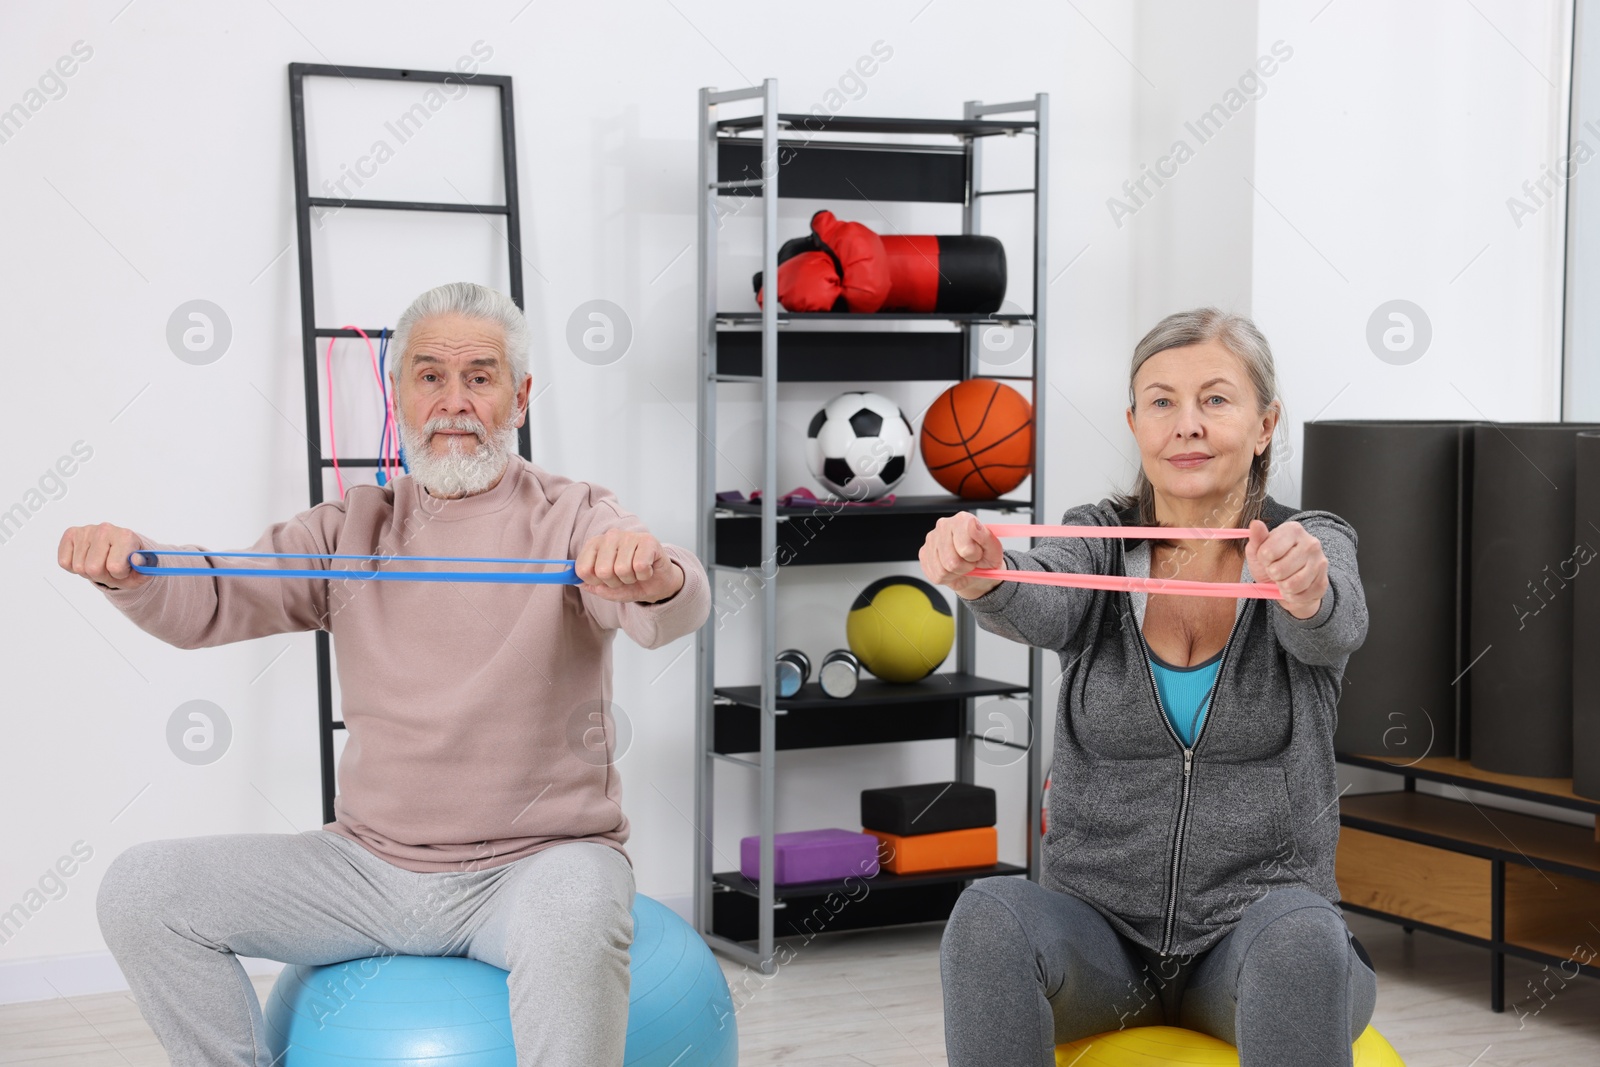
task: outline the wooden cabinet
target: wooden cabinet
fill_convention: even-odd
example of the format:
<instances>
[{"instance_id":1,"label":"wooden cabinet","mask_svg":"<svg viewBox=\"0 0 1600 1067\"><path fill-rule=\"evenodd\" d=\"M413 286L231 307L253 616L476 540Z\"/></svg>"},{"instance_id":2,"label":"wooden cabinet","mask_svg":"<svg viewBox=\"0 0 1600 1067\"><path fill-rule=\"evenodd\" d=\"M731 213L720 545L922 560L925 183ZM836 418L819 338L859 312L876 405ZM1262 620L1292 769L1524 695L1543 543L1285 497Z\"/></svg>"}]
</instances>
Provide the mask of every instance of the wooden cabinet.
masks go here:
<instances>
[{"instance_id":1,"label":"wooden cabinet","mask_svg":"<svg viewBox=\"0 0 1600 1067\"><path fill-rule=\"evenodd\" d=\"M1504 957L1514 955L1558 967L1564 980L1581 973L1600 978L1600 840L1593 827L1476 804L1465 790L1478 790L1600 816L1600 803L1573 795L1569 781L1481 772L1464 761L1438 757L1403 764L1371 757L1340 755L1340 762L1402 775L1406 786L1397 791L1346 795L1341 800L1341 835L1337 857L1337 877L1345 909L1482 946L1490 950L1491 1008L1504 1010ZM1416 790L1418 780L1443 783L1449 796Z\"/></svg>"}]
</instances>

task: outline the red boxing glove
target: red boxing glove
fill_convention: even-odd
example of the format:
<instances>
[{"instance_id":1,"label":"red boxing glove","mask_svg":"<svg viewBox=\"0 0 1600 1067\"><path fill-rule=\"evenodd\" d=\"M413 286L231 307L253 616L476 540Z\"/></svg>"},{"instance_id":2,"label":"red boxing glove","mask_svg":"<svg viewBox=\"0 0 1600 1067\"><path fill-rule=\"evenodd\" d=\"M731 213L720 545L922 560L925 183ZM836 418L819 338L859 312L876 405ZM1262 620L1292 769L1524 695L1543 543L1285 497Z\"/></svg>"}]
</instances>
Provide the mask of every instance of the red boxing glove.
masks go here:
<instances>
[{"instance_id":1,"label":"red boxing glove","mask_svg":"<svg viewBox=\"0 0 1600 1067\"><path fill-rule=\"evenodd\" d=\"M791 312L839 312L868 313L883 311L992 313L1000 307L1007 287L1004 249L996 238L982 235L879 235L863 224L840 220L824 209L813 214L810 234L787 241L778 252L780 305ZM753 280L759 306L762 302L762 276L757 272Z\"/></svg>"},{"instance_id":2,"label":"red boxing glove","mask_svg":"<svg viewBox=\"0 0 1600 1067\"><path fill-rule=\"evenodd\" d=\"M838 220L830 211L824 210L814 214L811 225L817 243L832 254L840 266L843 294L849 311L860 313L876 312L882 307L891 289L889 259L880 236L863 224Z\"/></svg>"},{"instance_id":3,"label":"red boxing glove","mask_svg":"<svg viewBox=\"0 0 1600 1067\"><path fill-rule=\"evenodd\" d=\"M779 300L782 307L792 312L822 312L848 309L838 305L844 293L834 259L829 254L819 251L806 251L781 262L778 269ZM757 305L762 307L764 291L757 288Z\"/></svg>"}]
</instances>

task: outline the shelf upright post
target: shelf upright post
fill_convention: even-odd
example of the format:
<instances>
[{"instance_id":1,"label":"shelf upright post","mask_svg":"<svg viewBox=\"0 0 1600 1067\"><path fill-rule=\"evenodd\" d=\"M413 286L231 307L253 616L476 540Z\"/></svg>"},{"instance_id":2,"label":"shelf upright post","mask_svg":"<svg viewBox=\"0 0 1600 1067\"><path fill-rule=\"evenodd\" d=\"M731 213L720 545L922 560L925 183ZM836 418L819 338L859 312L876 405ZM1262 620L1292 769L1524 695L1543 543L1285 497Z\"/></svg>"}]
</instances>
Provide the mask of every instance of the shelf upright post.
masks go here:
<instances>
[{"instance_id":1,"label":"shelf upright post","mask_svg":"<svg viewBox=\"0 0 1600 1067\"><path fill-rule=\"evenodd\" d=\"M967 235L979 234L981 223L981 200L978 194L982 156L982 138L968 133L963 139L966 161L966 186L962 214L962 234ZM955 755L955 780L969 784L975 782L976 760L976 713L978 698L966 698L963 702L962 720ZM957 671L976 675L976 623L970 612L958 610L956 632ZM965 354L962 379L970 379L981 372L981 326L964 321L961 325ZM968 120L977 119L981 101L966 101L962 116Z\"/></svg>"},{"instance_id":2,"label":"shelf upright post","mask_svg":"<svg viewBox=\"0 0 1600 1067\"><path fill-rule=\"evenodd\" d=\"M1032 271L1032 311L1033 325L1032 362L1034 449L1031 483L1031 523L1044 524L1045 453L1043 445L1048 393L1045 365L1048 275L1047 271L1048 93L1039 93L1030 101L990 105L974 100L964 104L964 119L975 120L987 115L1032 110L1035 116L1035 152L1033 182L1034 216ZM1028 878L1037 881L1041 873L1042 836L1039 819L1033 816L1033 806L1043 794L1043 749L1045 649L1029 648L1027 782L1028 812L1027 857ZM968 135L968 187L962 222L966 233L976 233L981 221L978 181L982 155L981 138ZM969 781L975 754L974 716L970 708L967 715L966 741L958 753L957 772L959 780ZM978 373L981 354L977 331L968 328L968 376Z\"/></svg>"},{"instance_id":3,"label":"shelf upright post","mask_svg":"<svg viewBox=\"0 0 1600 1067\"><path fill-rule=\"evenodd\" d=\"M716 111L709 87L699 90L698 234L699 313L697 323L697 345L699 374L697 460L697 553L715 581L715 480L716 394L715 331L717 206ZM695 779L694 895L693 914L696 929L704 935L712 931L714 778L713 736L716 614L713 610L696 635L695 748L698 764Z\"/></svg>"},{"instance_id":4,"label":"shelf upright post","mask_svg":"<svg viewBox=\"0 0 1600 1067\"><path fill-rule=\"evenodd\" d=\"M760 765L759 942L760 967L763 973L774 973L775 925L775 771L777 578L780 570L777 549L777 425L778 341L777 333L779 160L777 79L763 80L762 171L763 223L763 274L768 292L762 308L762 378L763 444L761 530L762 605Z\"/></svg>"},{"instance_id":5,"label":"shelf upright post","mask_svg":"<svg viewBox=\"0 0 1600 1067\"><path fill-rule=\"evenodd\" d=\"M1049 275L1047 270L1048 138L1048 93L1035 95L1035 164L1034 168L1033 361L1034 449L1032 480L1032 523L1046 523L1044 504L1045 472L1044 427L1046 423L1048 385L1044 357L1046 349ZM1030 809L1027 865L1030 879L1038 882L1042 869L1042 839L1040 819L1032 816L1032 807L1042 795L1043 725L1048 718L1044 706L1044 649L1030 648L1029 689L1030 745L1029 751L1028 790Z\"/></svg>"}]
</instances>

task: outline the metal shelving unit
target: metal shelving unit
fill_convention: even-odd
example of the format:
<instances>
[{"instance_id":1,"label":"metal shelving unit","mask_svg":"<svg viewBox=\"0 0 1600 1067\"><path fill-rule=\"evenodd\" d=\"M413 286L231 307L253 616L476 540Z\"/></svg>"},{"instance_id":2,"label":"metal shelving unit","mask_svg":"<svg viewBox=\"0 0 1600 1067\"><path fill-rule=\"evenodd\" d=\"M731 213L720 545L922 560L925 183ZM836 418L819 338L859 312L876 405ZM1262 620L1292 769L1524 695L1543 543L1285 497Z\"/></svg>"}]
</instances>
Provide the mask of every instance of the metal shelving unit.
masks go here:
<instances>
[{"instance_id":1,"label":"metal shelving unit","mask_svg":"<svg viewBox=\"0 0 1600 1067\"><path fill-rule=\"evenodd\" d=\"M714 949L771 974L777 937L808 932L806 921L843 883L773 885L776 757L779 750L940 738L955 740L954 779L974 781L976 700L1005 694L1024 700L1029 717L1025 751L1029 825L1026 866L1004 863L987 868L897 876L884 871L870 880L871 892L826 919L827 931L942 920L971 879L998 874L1039 875L1042 754L1037 739L1044 680L1043 651L1029 649L1027 682L999 681L976 674L976 626L968 612L956 612L955 669L906 686L865 679L853 697L834 701L809 684L793 698L777 699L774 681L778 587L785 566L913 560L937 518L964 510L1005 511L1042 524L1044 389L1048 97L991 105L969 100L960 119L829 117L779 112L777 80L768 78L759 87L699 93L698 554L709 568L759 572L762 682L751 687L715 684L715 612L696 636L696 763L695 925ZM778 197L960 204L963 234L979 233L985 197L1030 195L1034 206L1030 314L789 314L770 298L760 312L717 308L719 200L737 196L761 198L763 277L777 278ZM777 402L779 382L955 381L973 377L1032 381L1035 428L1031 498L976 502L950 496L900 497L891 507L839 510L815 533L796 520L812 510L777 505ZM765 418L759 503L718 505L715 445L720 384L758 384ZM711 845L717 764L759 776L760 878L754 884L738 873L714 871ZM1030 188L981 189L983 143L993 135L1034 138L1033 183ZM980 365L979 326L1032 325L1032 375L985 374ZM877 332L795 328L803 321L871 323L944 322L954 328L936 332ZM928 143L825 141L817 135L924 136ZM759 102L757 115L719 120L718 106L738 102Z\"/></svg>"}]
</instances>

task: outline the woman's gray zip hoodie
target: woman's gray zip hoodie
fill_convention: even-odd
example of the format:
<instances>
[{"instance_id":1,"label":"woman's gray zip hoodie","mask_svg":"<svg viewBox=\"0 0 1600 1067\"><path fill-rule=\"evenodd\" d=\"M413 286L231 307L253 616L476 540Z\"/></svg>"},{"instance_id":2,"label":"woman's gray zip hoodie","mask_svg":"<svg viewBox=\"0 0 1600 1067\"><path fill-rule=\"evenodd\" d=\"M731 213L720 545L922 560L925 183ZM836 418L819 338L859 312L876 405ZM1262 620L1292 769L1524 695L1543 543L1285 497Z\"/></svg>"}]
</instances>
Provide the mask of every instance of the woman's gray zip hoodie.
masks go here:
<instances>
[{"instance_id":1,"label":"woman's gray zip hoodie","mask_svg":"<svg viewBox=\"0 0 1600 1067\"><path fill-rule=\"evenodd\" d=\"M1316 616L1299 621L1275 602L1241 597L1199 736L1185 748L1162 712L1142 633L1147 595L1006 582L966 604L983 628L1019 642L1058 652L1063 675L1055 735L1048 833L1043 844L1042 885L1084 899L1133 941L1166 955L1192 955L1208 949L1237 922L1245 906L1274 887L1306 886L1335 903L1340 899L1334 873L1339 817L1333 738L1341 680L1348 657L1365 639L1369 619L1356 561L1357 534L1349 523L1329 511L1295 511L1268 497L1261 517L1270 529L1293 519L1318 539L1328 560L1329 589ZM1047 538L1029 550L1005 550L1009 569L1150 577L1149 542L1111 538ZM1136 525L1136 515L1104 501L1072 508L1061 521L1068 525ZM1252 581L1246 563L1240 581Z\"/></svg>"}]
</instances>

